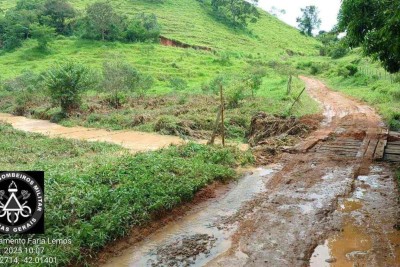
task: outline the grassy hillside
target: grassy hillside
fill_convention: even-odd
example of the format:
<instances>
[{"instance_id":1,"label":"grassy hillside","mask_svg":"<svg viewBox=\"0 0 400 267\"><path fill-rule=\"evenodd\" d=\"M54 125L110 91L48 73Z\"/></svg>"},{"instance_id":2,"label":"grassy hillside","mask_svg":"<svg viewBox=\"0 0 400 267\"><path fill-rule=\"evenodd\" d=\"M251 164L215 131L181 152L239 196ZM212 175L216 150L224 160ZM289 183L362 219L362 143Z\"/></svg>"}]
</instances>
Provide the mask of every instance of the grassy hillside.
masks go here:
<instances>
[{"instance_id":1,"label":"grassy hillside","mask_svg":"<svg viewBox=\"0 0 400 267\"><path fill-rule=\"evenodd\" d=\"M22 49L2 55L0 64L1 78L6 79L14 76L24 70L42 71L50 66L53 62L67 59L77 60L99 68L102 62L109 57L121 56L138 68L148 73L157 74L157 79L162 83L163 76L175 75L187 78L194 87L199 85L201 80L224 71L239 71L246 66L248 61L258 60L267 61L289 57L286 51L303 54L316 54L316 47L317 42L313 39L304 37L295 29L263 11L259 21L254 24L250 23L249 30L234 29L215 19L210 13L208 7L194 0L168 0L161 4L149 3L143 0L121 0L111 2L120 13L129 16L142 12L155 13L160 21L162 28L162 35L190 44L207 46L217 51L216 55L210 53L177 48L165 47L158 45L111 43L88 41L83 41L76 38L61 38L52 45L51 53L44 55L34 49L35 41L27 42ZM70 3L83 12L88 4L95 2L90 0L84 1L74 0ZM222 55L230 57L230 66L222 66L217 62ZM0 6L4 9L11 8L16 1L4 0ZM11 63L14 68L9 68ZM177 64L177 68L173 63Z\"/></svg>"},{"instance_id":2,"label":"grassy hillside","mask_svg":"<svg viewBox=\"0 0 400 267\"><path fill-rule=\"evenodd\" d=\"M227 111L228 137L243 139L251 117L255 112L262 111L277 114L286 114L287 108L303 87L301 80L294 79L294 89L290 95L286 95L287 81L291 62L297 58L306 58L317 54L318 43L315 39L303 36L295 29L263 11L257 23L250 23L247 29L234 28L214 18L209 6L194 0L167 0L160 4L153 3L143 0L121 0L111 2L115 9L123 15L130 17L141 12L156 13L162 28L162 35L184 43L209 47L214 52L165 46L152 43L131 43L85 40L75 36L70 37L60 36L52 43L48 52L43 53L36 48L36 40L26 40L21 48L0 54L0 81L6 82L27 71L41 73L52 67L56 63L68 60L85 64L100 75L103 63L117 57L130 64L140 71L154 78L155 83L147 92L147 98L139 101L129 94L121 109L112 109L105 104L108 92L94 88L84 95L81 109L67 119L59 121L65 125L81 125L115 129L128 128L149 131L157 130L154 126L162 120L161 116L176 116L174 112L184 106L194 115L183 115L172 121L173 127L177 124L190 124L192 129L211 132L218 107L217 97L212 96L212 92L203 92L216 76L233 77L242 75L252 68L263 68L266 74L254 98L247 97L237 106ZM50 119L61 110L53 105L43 89L39 88L36 92L21 104L17 96L18 92L0 91L0 111L21 114L20 107L24 106L22 114L44 119ZM294 115L303 115L317 112L318 108L315 102L306 95L302 99L302 105L298 105L293 111ZM70 0L74 7L83 13L88 4L95 2L91 0L84 1ZM179 79L188 85L182 90L177 90L170 85L173 79ZM154 96L170 94L164 105L154 105ZM3 9L11 8L17 1L5 0L1 4ZM211 97L211 104L203 105L192 109L190 105L197 102L200 104ZM228 125L231 120L238 121L239 116L240 125ZM160 129L159 132L176 133L180 131ZM138 117L146 118L138 124L133 121ZM275 62L280 62L278 69Z\"/></svg>"}]
</instances>

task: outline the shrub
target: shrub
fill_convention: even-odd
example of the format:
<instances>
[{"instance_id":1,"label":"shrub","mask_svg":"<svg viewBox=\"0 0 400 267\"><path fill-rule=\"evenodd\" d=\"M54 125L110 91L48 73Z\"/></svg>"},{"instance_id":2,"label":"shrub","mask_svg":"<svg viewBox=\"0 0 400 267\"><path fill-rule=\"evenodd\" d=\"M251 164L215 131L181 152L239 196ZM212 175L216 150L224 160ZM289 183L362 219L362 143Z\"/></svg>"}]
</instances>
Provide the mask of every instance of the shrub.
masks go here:
<instances>
[{"instance_id":1,"label":"shrub","mask_svg":"<svg viewBox=\"0 0 400 267\"><path fill-rule=\"evenodd\" d=\"M3 89L13 92L15 96L13 113L17 115L24 115L26 112L29 104L32 100L37 94L38 90L40 90L42 80L40 75L34 73L30 71L25 71L20 75L15 78L11 79L5 81L3 85Z\"/></svg>"},{"instance_id":2,"label":"shrub","mask_svg":"<svg viewBox=\"0 0 400 267\"><path fill-rule=\"evenodd\" d=\"M346 68L349 72L348 73L349 76L354 76L358 71L358 67L356 65L350 64L352 65L347 65Z\"/></svg>"},{"instance_id":3,"label":"shrub","mask_svg":"<svg viewBox=\"0 0 400 267\"><path fill-rule=\"evenodd\" d=\"M334 46L330 52L329 56L330 55L332 59L338 59L343 57L346 56L349 50L344 44L340 43L338 43L338 44Z\"/></svg>"},{"instance_id":4,"label":"shrub","mask_svg":"<svg viewBox=\"0 0 400 267\"><path fill-rule=\"evenodd\" d=\"M400 100L400 90L399 88L395 88L391 90L390 93L395 100Z\"/></svg>"},{"instance_id":5,"label":"shrub","mask_svg":"<svg viewBox=\"0 0 400 267\"><path fill-rule=\"evenodd\" d=\"M103 40L108 40L112 41L120 38L122 34L124 26L123 18L116 13L111 5L107 2L95 2L87 7L86 11L86 15L83 21L84 32L84 37L90 39Z\"/></svg>"},{"instance_id":6,"label":"shrub","mask_svg":"<svg viewBox=\"0 0 400 267\"><path fill-rule=\"evenodd\" d=\"M169 84L170 87L175 90L185 90L187 87L188 86L186 80L183 79L178 77L175 77L170 79Z\"/></svg>"},{"instance_id":7,"label":"shrub","mask_svg":"<svg viewBox=\"0 0 400 267\"><path fill-rule=\"evenodd\" d=\"M236 83L232 83L225 91L225 97L227 101L228 108L235 108L239 106L240 101L244 99L245 97L246 86L244 82L234 82Z\"/></svg>"},{"instance_id":8,"label":"shrub","mask_svg":"<svg viewBox=\"0 0 400 267\"><path fill-rule=\"evenodd\" d=\"M141 13L134 18L129 24L126 31L126 37L125 35L126 40L133 42L141 41L142 42L149 41L153 42L157 42L161 31L161 28L157 20L156 15L152 14L148 15L144 13Z\"/></svg>"},{"instance_id":9,"label":"shrub","mask_svg":"<svg viewBox=\"0 0 400 267\"><path fill-rule=\"evenodd\" d=\"M310 74L315 75L319 74L320 72L321 74L321 70L319 66L314 64L310 67Z\"/></svg>"},{"instance_id":10,"label":"shrub","mask_svg":"<svg viewBox=\"0 0 400 267\"><path fill-rule=\"evenodd\" d=\"M88 89L94 82L91 76L91 74L88 68L78 63L67 62L54 67L47 71L45 75L45 85L49 91L50 96L54 101L60 105L62 113L67 114L74 108L78 107L80 102L81 94L84 90Z\"/></svg>"},{"instance_id":11,"label":"shrub","mask_svg":"<svg viewBox=\"0 0 400 267\"><path fill-rule=\"evenodd\" d=\"M221 53L217 56L219 57L213 60L215 61L213 62L218 63L223 66L228 66L232 65L231 59L230 58L230 54L228 53Z\"/></svg>"},{"instance_id":12,"label":"shrub","mask_svg":"<svg viewBox=\"0 0 400 267\"><path fill-rule=\"evenodd\" d=\"M54 40L55 34L55 29L44 25L36 24L31 25L32 38L37 40L39 50L44 51L48 50L48 44Z\"/></svg>"}]
</instances>

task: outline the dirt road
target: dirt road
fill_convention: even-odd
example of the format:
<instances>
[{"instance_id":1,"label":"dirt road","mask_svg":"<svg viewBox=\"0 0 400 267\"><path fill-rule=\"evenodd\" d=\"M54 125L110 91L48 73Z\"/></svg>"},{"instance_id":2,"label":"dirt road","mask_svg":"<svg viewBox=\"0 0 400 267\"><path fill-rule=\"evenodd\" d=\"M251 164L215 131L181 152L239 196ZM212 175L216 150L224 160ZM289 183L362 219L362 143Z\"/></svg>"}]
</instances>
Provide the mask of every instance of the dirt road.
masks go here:
<instances>
[{"instance_id":1,"label":"dirt road","mask_svg":"<svg viewBox=\"0 0 400 267\"><path fill-rule=\"evenodd\" d=\"M321 127L308 138L294 148L291 153L284 154L276 165L268 166L244 177L237 185L202 204L185 216L162 228L144 240L123 251L112 251L117 255L104 266L319 266L400 266L400 236L397 229L400 208L397 200L398 195L394 176L389 167L382 163L374 163L372 159L380 136L385 129L380 117L369 107L330 90L320 82L306 77L301 78L306 82L308 93L323 105L325 118Z\"/></svg>"},{"instance_id":2,"label":"dirt road","mask_svg":"<svg viewBox=\"0 0 400 267\"><path fill-rule=\"evenodd\" d=\"M285 167L266 183L266 191L258 196L239 212L247 215L246 219L241 221L232 246L229 250L212 261L209 266L367 266L400 266L400 235L397 229L400 208L397 200L398 196L395 179L388 165L373 163L372 158L380 135L384 130L384 126L379 116L369 107L345 97L339 93L330 90L320 82L309 78L303 77L307 85L307 92L324 106L325 120L322 127L297 147L293 154L284 154L281 164Z\"/></svg>"}]
</instances>

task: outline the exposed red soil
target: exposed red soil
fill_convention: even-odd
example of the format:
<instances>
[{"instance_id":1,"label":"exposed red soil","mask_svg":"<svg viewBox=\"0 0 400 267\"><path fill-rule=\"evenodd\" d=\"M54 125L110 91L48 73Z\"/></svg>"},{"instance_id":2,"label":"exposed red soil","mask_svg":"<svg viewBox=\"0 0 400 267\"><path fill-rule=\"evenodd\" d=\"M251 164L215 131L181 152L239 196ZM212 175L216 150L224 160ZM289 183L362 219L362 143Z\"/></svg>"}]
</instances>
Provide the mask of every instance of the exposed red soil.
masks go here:
<instances>
[{"instance_id":1,"label":"exposed red soil","mask_svg":"<svg viewBox=\"0 0 400 267\"><path fill-rule=\"evenodd\" d=\"M203 46L193 45L187 44L180 41L171 39L164 36L160 36L160 41L161 45L173 47L187 48L191 48L196 50L213 51L212 48L207 47Z\"/></svg>"}]
</instances>

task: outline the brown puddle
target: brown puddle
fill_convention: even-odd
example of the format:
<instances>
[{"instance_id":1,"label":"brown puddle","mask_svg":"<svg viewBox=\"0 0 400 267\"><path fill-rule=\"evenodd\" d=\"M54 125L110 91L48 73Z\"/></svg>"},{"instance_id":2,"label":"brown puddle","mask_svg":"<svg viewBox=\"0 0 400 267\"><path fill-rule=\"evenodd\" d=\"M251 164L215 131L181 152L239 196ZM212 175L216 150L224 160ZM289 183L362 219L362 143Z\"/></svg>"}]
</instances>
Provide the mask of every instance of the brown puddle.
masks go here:
<instances>
[{"instance_id":1,"label":"brown puddle","mask_svg":"<svg viewBox=\"0 0 400 267\"><path fill-rule=\"evenodd\" d=\"M343 267L364 266L367 253L372 247L372 242L370 237L364 230L363 228L356 225L353 220L349 220L344 226L342 232L329 238L323 245L319 245L315 250L310 260L310 267L325 267L323 266ZM326 262L330 260L335 262Z\"/></svg>"},{"instance_id":2,"label":"brown puddle","mask_svg":"<svg viewBox=\"0 0 400 267\"><path fill-rule=\"evenodd\" d=\"M356 199L346 199L342 202L344 203L339 204L339 206L338 210L342 212L351 212L357 210L359 210L363 206L361 201L360 201Z\"/></svg>"},{"instance_id":3,"label":"brown puddle","mask_svg":"<svg viewBox=\"0 0 400 267\"><path fill-rule=\"evenodd\" d=\"M370 168L370 174L366 176L359 176L354 182L354 190L350 198L346 198L339 201L336 215L342 220L342 231L334 234L327 239L323 244L316 247L310 259L310 267L323 267L384 266L400 266L400 231L396 230L394 226L398 224L399 216L398 197L396 193L391 194L391 189L397 186L394 178L378 166L375 166Z\"/></svg>"},{"instance_id":4,"label":"brown puddle","mask_svg":"<svg viewBox=\"0 0 400 267\"><path fill-rule=\"evenodd\" d=\"M140 132L131 130L119 131L111 131L102 129L88 128L78 126L74 127L67 127L44 120L31 119L24 117L4 113L0 113L0 122L10 123L14 128L22 131L42 134L54 138L60 137L61 138L81 140L92 142L96 141L101 142L106 142L116 144L128 149L133 153L156 150L173 145L178 145L186 143L188 141L176 136L161 135L154 133ZM235 145L241 150L245 151L249 148L248 144L228 143L228 145ZM208 140L192 140L195 142L202 144L206 144ZM218 138L215 143L220 144L221 142Z\"/></svg>"}]
</instances>

